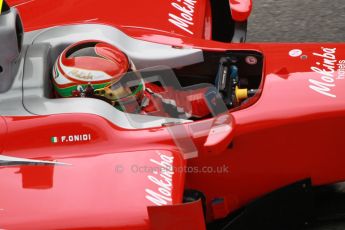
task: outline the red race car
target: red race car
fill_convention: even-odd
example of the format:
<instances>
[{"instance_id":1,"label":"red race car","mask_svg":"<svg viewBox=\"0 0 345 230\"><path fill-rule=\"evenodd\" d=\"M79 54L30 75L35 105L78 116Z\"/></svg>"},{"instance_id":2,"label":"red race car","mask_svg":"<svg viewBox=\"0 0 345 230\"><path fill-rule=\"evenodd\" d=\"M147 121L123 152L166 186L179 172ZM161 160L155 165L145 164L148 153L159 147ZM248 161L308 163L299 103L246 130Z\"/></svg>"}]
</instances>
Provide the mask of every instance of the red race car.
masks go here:
<instances>
[{"instance_id":1,"label":"red race car","mask_svg":"<svg viewBox=\"0 0 345 230\"><path fill-rule=\"evenodd\" d=\"M68 0L55 1L41 0L12 0L2 6L0 20L0 229L270 229L282 229L312 221L318 191L345 180L344 155L342 132L345 128L345 44L237 44L245 39L246 22L251 10L251 1L225 0L212 0L130 1L118 3L114 1Z\"/></svg>"}]
</instances>

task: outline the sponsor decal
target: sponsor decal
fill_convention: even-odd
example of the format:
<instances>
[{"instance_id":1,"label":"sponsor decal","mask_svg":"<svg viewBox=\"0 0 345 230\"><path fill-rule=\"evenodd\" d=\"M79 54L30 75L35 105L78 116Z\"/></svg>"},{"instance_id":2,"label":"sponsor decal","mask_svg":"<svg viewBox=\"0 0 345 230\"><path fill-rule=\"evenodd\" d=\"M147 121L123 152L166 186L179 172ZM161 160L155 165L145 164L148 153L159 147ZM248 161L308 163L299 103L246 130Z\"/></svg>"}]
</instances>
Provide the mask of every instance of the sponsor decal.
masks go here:
<instances>
[{"instance_id":1,"label":"sponsor decal","mask_svg":"<svg viewBox=\"0 0 345 230\"><path fill-rule=\"evenodd\" d=\"M257 58L253 56L247 56L245 60L247 64L252 65L256 65L258 62Z\"/></svg>"},{"instance_id":2,"label":"sponsor decal","mask_svg":"<svg viewBox=\"0 0 345 230\"><path fill-rule=\"evenodd\" d=\"M152 175L147 176L149 180L156 188L152 190L148 189L145 190L146 194L146 199L150 201L153 204L158 206L167 205L172 202L172 180L174 173L173 166L174 156L168 156L158 151L157 152L159 159L149 159L156 166L161 168L158 170L152 171Z\"/></svg>"},{"instance_id":3,"label":"sponsor decal","mask_svg":"<svg viewBox=\"0 0 345 230\"><path fill-rule=\"evenodd\" d=\"M88 142L92 140L92 138L91 134L78 134L76 135L72 135L64 136L56 137L58 136L51 137L51 142L55 144L58 143L71 143L84 142Z\"/></svg>"},{"instance_id":4,"label":"sponsor decal","mask_svg":"<svg viewBox=\"0 0 345 230\"><path fill-rule=\"evenodd\" d=\"M290 51L289 54L291 57L298 57L302 55L303 54L302 50L298 49L294 49Z\"/></svg>"},{"instance_id":5,"label":"sponsor decal","mask_svg":"<svg viewBox=\"0 0 345 230\"><path fill-rule=\"evenodd\" d=\"M195 5L197 4L197 0L175 0L175 1L171 3L171 4L177 13L169 13L169 22L171 23L182 30L192 35L194 34L190 27L194 25L194 21Z\"/></svg>"},{"instance_id":6,"label":"sponsor decal","mask_svg":"<svg viewBox=\"0 0 345 230\"><path fill-rule=\"evenodd\" d=\"M321 52L313 53L313 55L319 59L315 64L315 65L311 67L311 70L319 75L319 79L309 79L309 84L310 82L309 88L318 93L325 96L332 98L336 98L337 96L334 91L334 89L336 86L336 80L341 80L345 78L345 60L337 60L336 51L338 50L335 48L329 48L321 47Z\"/></svg>"},{"instance_id":7,"label":"sponsor decal","mask_svg":"<svg viewBox=\"0 0 345 230\"><path fill-rule=\"evenodd\" d=\"M77 68L73 68L63 65L62 62L61 57L59 60L59 67L56 67L54 80L59 84L68 83L72 82L71 81L71 80L75 80L84 82L89 83L87 82L102 81L106 81L112 79L113 77L109 75L102 71L90 70L83 69ZM66 78L62 73L61 75L61 70L68 75L71 79Z\"/></svg>"},{"instance_id":8,"label":"sponsor decal","mask_svg":"<svg viewBox=\"0 0 345 230\"><path fill-rule=\"evenodd\" d=\"M80 80L87 81L92 81L94 78L92 74L89 71L81 70L74 69L69 72L69 75L73 76L78 79Z\"/></svg>"}]
</instances>

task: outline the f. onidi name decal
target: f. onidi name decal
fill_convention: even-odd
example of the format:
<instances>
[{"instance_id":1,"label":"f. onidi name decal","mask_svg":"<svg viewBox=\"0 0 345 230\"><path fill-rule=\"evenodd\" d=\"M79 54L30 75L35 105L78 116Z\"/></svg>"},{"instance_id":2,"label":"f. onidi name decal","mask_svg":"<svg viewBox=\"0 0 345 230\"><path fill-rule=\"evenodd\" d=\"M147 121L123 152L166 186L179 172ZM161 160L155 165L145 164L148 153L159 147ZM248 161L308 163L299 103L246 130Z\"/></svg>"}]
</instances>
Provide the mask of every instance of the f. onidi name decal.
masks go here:
<instances>
[{"instance_id":1,"label":"f. onidi name decal","mask_svg":"<svg viewBox=\"0 0 345 230\"><path fill-rule=\"evenodd\" d=\"M155 189L145 189L146 195L146 199L147 199L154 204L158 206L166 205L172 202L172 180L174 173L173 166L174 156L168 156L158 151L157 152L160 159L158 160L154 159L150 159L151 162L161 169L153 172L153 175L148 176L149 181L155 186Z\"/></svg>"},{"instance_id":2,"label":"f. onidi name decal","mask_svg":"<svg viewBox=\"0 0 345 230\"><path fill-rule=\"evenodd\" d=\"M314 91L327 97L336 98L337 96L334 91L336 84L336 80L343 80L345 77L345 60L337 60L336 51L338 50L335 48L327 48L321 47L321 53L313 53L313 55L319 59L315 64L315 65L311 67L311 70L319 75L319 78L315 79L309 79L309 83L310 83L309 87Z\"/></svg>"},{"instance_id":3,"label":"f. onidi name decal","mask_svg":"<svg viewBox=\"0 0 345 230\"><path fill-rule=\"evenodd\" d=\"M69 143L84 142L88 142L92 140L92 138L91 134L80 134L76 135L60 136L59 137L57 136L51 137L51 142L55 144L58 143Z\"/></svg>"},{"instance_id":4,"label":"f. onidi name decal","mask_svg":"<svg viewBox=\"0 0 345 230\"><path fill-rule=\"evenodd\" d=\"M197 0L176 0L170 4L175 8L174 12L177 10L177 13L173 13L169 13L169 22L176 26L177 27L192 35L194 34L190 27L194 25L194 21L195 5L197 4Z\"/></svg>"}]
</instances>

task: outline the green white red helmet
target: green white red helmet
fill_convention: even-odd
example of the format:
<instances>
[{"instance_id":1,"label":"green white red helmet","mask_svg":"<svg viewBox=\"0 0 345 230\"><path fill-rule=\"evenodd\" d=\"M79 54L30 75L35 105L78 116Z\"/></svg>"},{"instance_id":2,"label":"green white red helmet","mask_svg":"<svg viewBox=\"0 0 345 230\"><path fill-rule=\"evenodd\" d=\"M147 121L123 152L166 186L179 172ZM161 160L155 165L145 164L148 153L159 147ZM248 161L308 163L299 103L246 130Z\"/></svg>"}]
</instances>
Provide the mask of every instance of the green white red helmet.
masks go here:
<instances>
[{"instance_id":1,"label":"green white red helmet","mask_svg":"<svg viewBox=\"0 0 345 230\"><path fill-rule=\"evenodd\" d=\"M114 104L113 101L119 100L133 95L134 94L140 94L144 87L143 85L139 85L137 89L133 92L125 89L122 86L118 87L114 87L127 72L135 68L132 63L128 58L126 54L116 47L107 43L99 41L88 40L79 42L68 47L61 53L56 62L53 69L53 83L56 95L59 97L76 97L91 96L95 94L96 97L103 97ZM116 91L112 91L111 88L116 88Z\"/></svg>"}]
</instances>

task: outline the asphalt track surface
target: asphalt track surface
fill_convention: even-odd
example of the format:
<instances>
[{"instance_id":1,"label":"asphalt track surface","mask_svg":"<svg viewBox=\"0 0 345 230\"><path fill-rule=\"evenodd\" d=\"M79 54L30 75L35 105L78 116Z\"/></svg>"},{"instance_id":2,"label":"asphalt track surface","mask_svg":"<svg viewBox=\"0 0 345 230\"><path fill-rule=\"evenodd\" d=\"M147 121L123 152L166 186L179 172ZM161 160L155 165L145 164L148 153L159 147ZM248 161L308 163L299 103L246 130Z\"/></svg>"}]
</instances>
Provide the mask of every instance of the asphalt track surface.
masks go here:
<instances>
[{"instance_id":1,"label":"asphalt track surface","mask_svg":"<svg viewBox=\"0 0 345 230\"><path fill-rule=\"evenodd\" d=\"M253 0L254 4L253 13L250 19L248 27L248 41L279 42L345 42L345 0Z\"/></svg>"},{"instance_id":2,"label":"asphalt track surface","mask_svg":"<svg viewBox=\"0 0 345 230\"><path fill-rule=\"evenodd\" d=\"M345 42L345 0L253 0L254 4L253 12L248 25L248 33L247 42ZM345 220L340 222L326 223L311 227L307 230L345 230Z\"/></svg>"}]
</instances>

